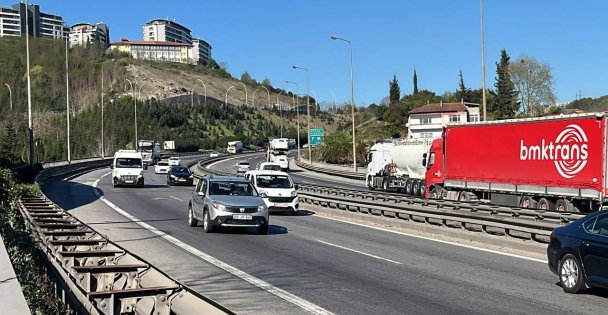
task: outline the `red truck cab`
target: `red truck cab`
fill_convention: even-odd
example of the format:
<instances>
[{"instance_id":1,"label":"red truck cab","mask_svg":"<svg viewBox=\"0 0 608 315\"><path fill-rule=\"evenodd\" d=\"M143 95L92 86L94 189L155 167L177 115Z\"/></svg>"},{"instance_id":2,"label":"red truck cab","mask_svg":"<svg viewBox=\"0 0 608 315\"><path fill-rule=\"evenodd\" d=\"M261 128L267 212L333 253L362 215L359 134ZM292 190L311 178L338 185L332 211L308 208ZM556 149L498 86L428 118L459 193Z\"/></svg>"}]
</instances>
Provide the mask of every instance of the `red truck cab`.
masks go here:
<instances>
[{"instance_id":1,"label":"red truck cab","mask_svg":"<svg viewBox=\"0 0 608 315\"><path fill-rule=\"evenodd\" d=\"M442 171L443 167L443 138L438 138L433 141L430 148L425 160L427 169L425 177L428 189L426 191L425 198L438 199L440 195L440 189L436 186L442 184L444 180Z\"/></svg>"}]
</instances>

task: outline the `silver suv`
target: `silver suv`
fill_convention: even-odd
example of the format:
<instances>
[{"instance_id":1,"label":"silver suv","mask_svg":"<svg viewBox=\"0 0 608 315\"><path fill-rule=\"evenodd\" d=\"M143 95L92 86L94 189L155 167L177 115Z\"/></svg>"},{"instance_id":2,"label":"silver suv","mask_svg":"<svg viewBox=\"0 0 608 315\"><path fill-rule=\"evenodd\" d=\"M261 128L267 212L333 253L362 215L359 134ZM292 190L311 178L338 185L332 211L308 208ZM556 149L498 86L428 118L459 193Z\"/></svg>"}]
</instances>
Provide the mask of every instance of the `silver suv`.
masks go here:
<instances>
[{"instance_id":1,"label":"silver suv","mask_svg":"<svg viewBox=\"0 0 608 315\"><path fill-rule=\"evenodd\" d=\"M269 225L269 220L268 209L263 199L249 181L242 177L216 176L206 176L200 179L193 193L188 206L188 222L191 227L197 226L199 220L203 222L203 228L206 233L220 227L256 227L258 234L267 234Z\"/></svg>"}]
</instances>

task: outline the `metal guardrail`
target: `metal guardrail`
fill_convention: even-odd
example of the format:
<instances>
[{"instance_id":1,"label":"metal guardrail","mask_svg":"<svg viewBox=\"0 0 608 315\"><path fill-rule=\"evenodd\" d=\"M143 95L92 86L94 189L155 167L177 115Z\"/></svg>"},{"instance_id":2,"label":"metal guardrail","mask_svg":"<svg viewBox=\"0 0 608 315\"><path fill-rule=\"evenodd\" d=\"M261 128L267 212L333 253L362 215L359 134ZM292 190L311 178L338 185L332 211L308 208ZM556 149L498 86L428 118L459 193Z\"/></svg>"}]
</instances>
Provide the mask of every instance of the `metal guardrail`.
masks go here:
<instances>
[{"instance_id":1,"label":"metal guardrail","mask_svg":"<svg viewBox=\"0 0 608 315\"><path fill-rule=\"evenodd\" d=\"M353 179L365 180L365 174L360 173L351 171L339 170L331 169L313 165L301 161L295 158L296 165L302 168L313 171L330 175L334 175L343 177Z\"/></svg>"},{"instance_id":2,"label":"metal guardrail","mask_svg":"<svg viewBox=\"0 0 608 315\"><path fill-rule=\"evenodd\" d=\"M18 206L29 230L39 240L38 245L46 253L49 264L49 272L53 275L62 296L78 314L152 314L156 315L203 314L233 314L229 310L188 288L142 259L104 237L83 222L77 219L46 198L21 199ZM43 170L35 179L40 183L56 176L88 171L110 165L112 158L101 159L97 158L55 164L56 166Z\"/></svg>"},{"instance_id":3,"label":"metal guardrail","mask_svg":"<svg viewBox=\"0 0 608 315\"><path fill-rule=\"evenodd\" d=\"M45 198L19 200L19 209L26 221L26 225L39 241L38 245L45 253L56 277L59 281L63 290L62 295L67 295L76 312L84 314L156 314L160 315L181 314L231 314L229 310L187 288L147 262L107 239L91 228Z\"/></svg>"},{"instance_id":4,"label":"metal guardrail","mask_svg":"<svg viewBox=\"0 0 608 315\"><path fill-rule=\"evenodd\" d=\"M298 193L301 201L330 208L340 209L369 214L428 223L432 224L478 230L482 232L492 232L514 237L531 239L540 242L547 242L553 228L585 216L580 214L554 212L530 209L515 209L506 207L460 202L448 202L441 200L429 200L404 196L382 195L359 191L312 185L299 185Z\"/></svg>"}]
</instances>

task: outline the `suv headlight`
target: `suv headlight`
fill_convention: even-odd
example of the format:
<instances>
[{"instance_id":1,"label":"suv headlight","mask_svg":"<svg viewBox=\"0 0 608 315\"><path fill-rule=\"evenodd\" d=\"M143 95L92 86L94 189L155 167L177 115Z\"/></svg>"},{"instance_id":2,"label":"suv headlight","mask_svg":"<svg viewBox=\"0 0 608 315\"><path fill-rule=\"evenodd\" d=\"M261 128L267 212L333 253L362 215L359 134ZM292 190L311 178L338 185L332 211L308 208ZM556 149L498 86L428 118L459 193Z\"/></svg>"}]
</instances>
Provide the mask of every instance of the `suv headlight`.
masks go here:
<instances>
[{"instance_id":1,"label":"suv headlight","mask_svg":"<svg viewBox=\"0 0 608 315\"><path fill-rule=\"evenodd\" d=\"M267 209L267 207L265 203L260 203L262 204L258 205L257 210L259 212L266 211Z\"/></svg>"},{"instance_id":2,"label":"suv headlight","mask_svg":"<svg viewBox=\"0 0 608 315\"><path fill-rule=\"evenodd\" d=\"M193 177L193 175L190 175L189 178L192 179Z\"/></svg>"},{"instance_id":3,"label":"suv headlight","mask_svg":"<svg viewBox=\"0 0 608 315\"><path fill-rule=\"evenodd\" d=\"M216 201L214 201L213 200L212 205L216 210L221 211L226 211L226 207L225 205L220 203Z\"/></svg>"},{"instance_id":4,"label":"suv headlight","mask_svg":"<svg viewBox=\"0 0 608 315\"><path fill-rule=\"evenodd\" d=\"M177 176L173 175L171 175L169 176L173 179L177 179Z\"/></svg>"},{"instance_id":5,"label":"suv headlight","mask_svg":"<svg viewBox=\"0 0 608 315\"><path fill-rule=\"evenodd\" d=\"M297 195L297 191L295 190L294 189L291 193L291 197L296 197Z\"/></svg>"}]
</instances>

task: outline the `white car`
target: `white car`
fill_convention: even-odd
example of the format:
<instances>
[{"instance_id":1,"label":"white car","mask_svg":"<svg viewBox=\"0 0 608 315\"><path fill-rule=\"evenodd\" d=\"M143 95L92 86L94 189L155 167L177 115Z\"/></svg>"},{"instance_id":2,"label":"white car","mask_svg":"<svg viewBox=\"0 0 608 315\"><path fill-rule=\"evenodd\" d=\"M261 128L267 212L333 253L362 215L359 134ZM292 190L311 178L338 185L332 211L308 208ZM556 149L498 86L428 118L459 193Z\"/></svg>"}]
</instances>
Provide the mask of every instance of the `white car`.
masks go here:
<instances>
[{"instance_id":1,"label":"white car","mask_svg":"<svg viewBox=\"0 0 608 315\"><path fill-rule=\"evenodd\" d=\"M172 166L179 166L181 164L181 160L180 157L170 157L168 161L169 165Z\"/></svg>"},{"instance_id":2,"label":"white car","mask_svg":"<svg viewBox=\"0 0 608 315\"><path fill-rule=\"evenodd\" d=\"M254 171L249 171L245 173L245 178L251 182L260 195L264 195L264 201L270 212L282 212L287 211L294 215L297 215L299 210L299 199L297 193L297 185L295 185L287 173L279 171L256 170Z\"/></svg>"},{"instance_id":3,"label":"white car","mask_svg":"<svg viewBox=\"0 0 608 315\"><path fill-rule=\"evenodd\" d=\"M221 156L220 155L220 153L216 151L212 151L214 152L210 153L209 157L212 158Z\"/></svg>"},{"instance_id":4,"label":"white car","mask_svg":"<svg viewBox=\"0 0 608 315\"><path fill-rule=\"evenodd\" d=\"M281 170L289 170L289 161L286 155L275 155L272 161L274 164L278 164L280 166Z\"/></svg>"},{"instance_id":5,"label":"white car","mask_svg":"<svg viewBox=\"0 0 608 315\"><path fill-rule=\"evenodd\" d=\"M167 174L169 170L171 167L169 164L169 162L165 160L160 160L155 166L155 173L158 174Z\"/></svg>"},{"instance_id":6,"label":"white car","mask_svg":"<svg viewBox=\"0 0 608 315\"><path fill-rule=\"evenodd\" d=\"M259 170L268 170L281 171L281 165L280 165L276 163L268 162L263 162L259 164L258 169Z\"/></svg>"},{"instance_id":7,"label":"white car","mask_svg":"<svg viewBox=\"0 0 608 315\"><path fill-rule=\"evenodd\" d=\"M235 169L237 173L244 173L250 170L250 164L251 163L242 161L235 164Z\"/></svg>"}]
</instances>

